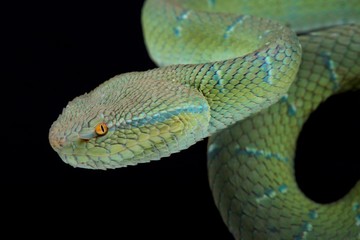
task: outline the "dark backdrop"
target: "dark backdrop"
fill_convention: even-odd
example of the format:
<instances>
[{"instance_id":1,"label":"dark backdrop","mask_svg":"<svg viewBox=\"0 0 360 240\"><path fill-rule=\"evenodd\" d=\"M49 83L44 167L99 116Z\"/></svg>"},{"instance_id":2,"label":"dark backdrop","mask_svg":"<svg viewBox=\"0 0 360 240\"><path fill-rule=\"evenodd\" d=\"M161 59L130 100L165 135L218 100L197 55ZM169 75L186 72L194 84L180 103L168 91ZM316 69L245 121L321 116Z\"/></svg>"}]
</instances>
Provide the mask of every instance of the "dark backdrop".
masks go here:
<instances>
[{"instance_id":1,"label":"dark backdrop","mask_svg":"<svg viewBox=\"0 0 360 240\"><path fill-rule=\"evenodd\" d=\"M1 171L1 183L20 196L12 199L13 193L4 193L9 202L18 201L23 210L30 210L30 215L25 211L15 216L31 221L33 216L39 214L44 223L62 217L67 219L59 225L48 224L58 233L69 227L75 228L79 223L88 233L111 232L120 238L131 232L134 239L141 236L170 238L176 237L191 238L195 236L213 239L231 239L215 207L207 181L206 162L206 141L200 142L188 149L163 160L121 169L102 171L76 169L64 163L51 148L48 142L48 130L67 103L75 97L91 90L104 81L115 75L126 72L147 70L156 67L149 58L143 42L140 19L142 1L119 1L115 3L47 3L20 3L11 7L7 26L10 33L5 36L9 41L4 50L10 54L7 59L12 65L4 68L11 73L9 78L10 88L3 88L3 94L10 93L11 97L6 99L4 109L10 108L4 112L3 138L7 145L3 150L3 167ZM359 92L345 95L329 102L311 118L299 141L299 149L296 166L300 185L310 197L321 202L331 202L344 195L359 178L359 121L360 100ZM332 130L342 124L342 129ZM164 230L173 233L168 235Z\"/></svg>"}]
</instances>

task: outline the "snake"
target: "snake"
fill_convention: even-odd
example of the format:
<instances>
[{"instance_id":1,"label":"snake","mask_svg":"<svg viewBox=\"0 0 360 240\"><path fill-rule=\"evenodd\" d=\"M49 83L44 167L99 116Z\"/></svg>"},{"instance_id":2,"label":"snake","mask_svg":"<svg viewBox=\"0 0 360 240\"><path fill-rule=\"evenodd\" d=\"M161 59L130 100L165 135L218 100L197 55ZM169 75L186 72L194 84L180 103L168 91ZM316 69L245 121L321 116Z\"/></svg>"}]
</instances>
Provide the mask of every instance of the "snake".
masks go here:
<instances>
[{"instance_id":1,"label":"snake","mask_svg":"<svg viewBox=\"0 0 360 240\"><path fill-rule=\"evenodd\" d=\"M113 169L160 159L187 148L199 141L208 137L207 159L209 183L215 203L224 222L235 239L360 239L360 181L345 196L335 202L324 204L313 201L303 193L296 182L294 164L297 140L305 122L321 103L332 95L360 89L360 0L259 0L255 1L237 0L146 0L143 6L141 18L145 43L149 56L159 67L143 71L122 73L100 84L97 88L70 101L50 128L49 135L50 144L64 162L74 167L94 169Z\"/></svg>"}]
</instances>

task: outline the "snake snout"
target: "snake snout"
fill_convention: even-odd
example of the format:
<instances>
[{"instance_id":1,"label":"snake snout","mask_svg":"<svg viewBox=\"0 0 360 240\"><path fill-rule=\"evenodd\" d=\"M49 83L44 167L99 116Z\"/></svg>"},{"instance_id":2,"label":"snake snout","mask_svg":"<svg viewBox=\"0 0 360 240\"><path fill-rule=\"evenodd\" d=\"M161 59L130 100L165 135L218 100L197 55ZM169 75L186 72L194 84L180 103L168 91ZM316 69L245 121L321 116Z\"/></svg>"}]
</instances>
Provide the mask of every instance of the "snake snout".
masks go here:
<instances>
[{"instance_id":1,"label":"snake snout","mask_svg":"<svg viewBox=\"0 0 360 240\"><path fill-rule=\"evenodd\" d=\"M72 137L70 136L75 134L66 134L66 132L61 130L62 129L57 122L54 122L54 123L50 129L49 134L49 142L51 146L56 152L60 152L69 145L69 141L70 141L75 137Z\"/></svg>"},{"instance_id":2,"label":"snake snout","mask_svg":"<svg viewBox=\"0 0 360 240\"><path fill-rule=\"evenodd\" d=\"M57 139L59 140L50 139L50 142L51 146L55 149L59 149L63 147L65 143L65 139Z\"/></svg>"},{"instance_id":3,"label":"snake snout","mask_svg":"<svg viewBox=\"0 0 360 240\"><path fill-rule=\"evenodd\" d=\"M63 148L66 143L66 138L64 136L60 136L54 132L55 131L50 130L49 135L49 141L52 148L57 152L58 152Z\"/></svg>"}]
</instances>

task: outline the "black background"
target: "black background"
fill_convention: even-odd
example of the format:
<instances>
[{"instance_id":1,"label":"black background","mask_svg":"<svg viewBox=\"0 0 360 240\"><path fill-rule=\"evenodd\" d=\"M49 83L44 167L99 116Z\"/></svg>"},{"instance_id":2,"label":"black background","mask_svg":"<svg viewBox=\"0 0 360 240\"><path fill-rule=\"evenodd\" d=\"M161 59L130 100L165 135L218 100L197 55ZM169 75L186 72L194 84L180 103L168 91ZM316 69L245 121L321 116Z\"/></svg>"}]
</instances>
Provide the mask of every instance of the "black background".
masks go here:
<instances>
[{"instance_id":1,"label":"black background","mask_svg":"<svg viewBox=\"0 0 360 240\"><path fill-rule=\"evenodd\" d=\"M75 97L91 90L104 81L118 74L131 71L141 71L156 67L147 55L142 36L140 18L142 1L119 1L111 4L98 2L94 3L20 3L11 7L11 13L7 18L9 34L4 35L9 42L5 45L5 52L10 54L6 59L11 65L4 70L10 70L9 87L3 87L3 94L10 93L11 97L5 100L3 121L5 121L3 138L6 143L2 156L1 183L12 191L2 194L11 202L16 201L22 210L30 210L30 215L25 211L16 216L30 221L34 215L39 215L43 224L65 216L66 220L60 225L50 224L56 234L67 228L80 229L92 233L113 233L120 239L130 233L132 239L142 237L172 238L177 237L191 238L195 236L213 239L232 239L214 205L208 185L206 167L206 139L188 149L163 160L115 170L99 171L76 169L64 163L51 148L48 142L48 130L67 103ZM354 185L360 174L359 142L360 126L359 110L360 106L359 91L331 100L312 116L299 140L296 164L299 184L308 196L320 202L331 202L341 197Z\"/></svg>"}]
</instances>

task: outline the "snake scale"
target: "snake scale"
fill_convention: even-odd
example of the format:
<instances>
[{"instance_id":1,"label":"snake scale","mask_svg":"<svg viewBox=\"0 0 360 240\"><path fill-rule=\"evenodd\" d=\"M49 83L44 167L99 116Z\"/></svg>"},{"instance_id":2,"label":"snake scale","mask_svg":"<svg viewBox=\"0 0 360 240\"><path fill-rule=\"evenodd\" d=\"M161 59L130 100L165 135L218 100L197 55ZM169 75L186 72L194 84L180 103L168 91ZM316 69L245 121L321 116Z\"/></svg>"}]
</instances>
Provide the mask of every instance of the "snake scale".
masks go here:
<instances>
[{"instance_id":1,"label":"snake scale","mask_svg":"<svg viewBox=\"0 0 360 240\"><path fill-rule=\"evenodd\" d=\"M254 1L178 0L147 0L144 5L142 15L144 38L150 56L160 67L149 71L120 74L105 82L92 91L76 98L68 104L50 130L49 136L50 144L65 162L75 167L98 169L116 168L156 160L187 148L198 141L211 135L208 145L208 166L209 180L215 202L230 232L238 239L360 239L360 182L345 196L332 204L319 204L307 198L298 187L294 175L294 158L297 138L305 121L316 108L331 95L342 92L360 89L360 1L356 0L265 0Z\"/></svg>"}]
</instances>

